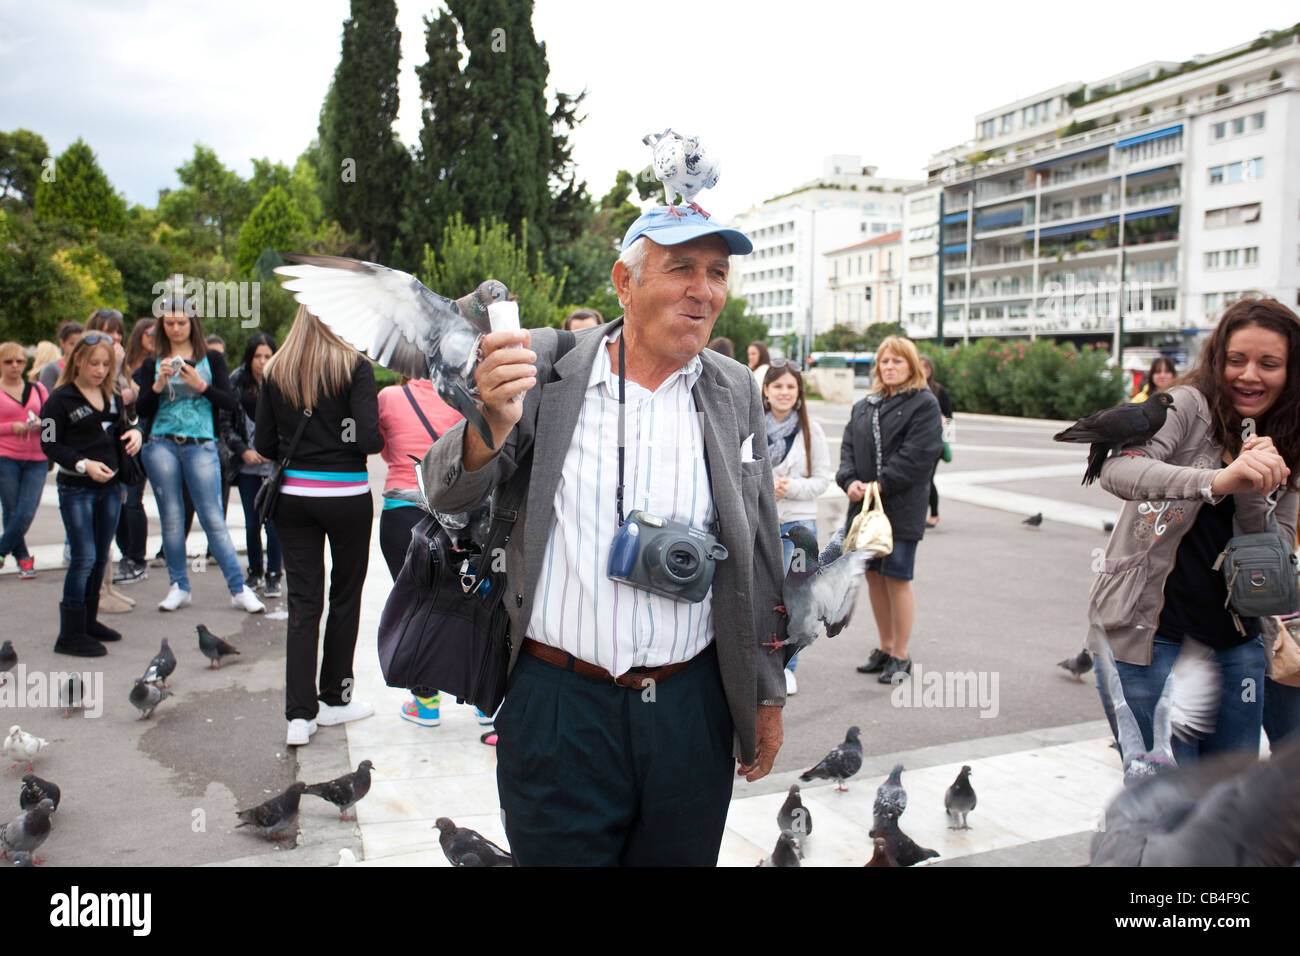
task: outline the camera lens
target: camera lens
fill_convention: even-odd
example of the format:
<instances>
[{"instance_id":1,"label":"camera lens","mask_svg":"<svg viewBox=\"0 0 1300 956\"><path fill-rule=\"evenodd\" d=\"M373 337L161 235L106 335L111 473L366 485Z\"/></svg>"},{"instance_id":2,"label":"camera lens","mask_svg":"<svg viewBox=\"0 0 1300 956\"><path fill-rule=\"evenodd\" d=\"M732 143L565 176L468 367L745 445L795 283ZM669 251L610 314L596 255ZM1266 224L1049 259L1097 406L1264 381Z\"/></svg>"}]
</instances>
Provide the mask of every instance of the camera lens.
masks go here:
<instances>
[{"instance_id":1,"label":"camera lens","mask_svg":"<svg viewBox=\"0 0 1300 956\"><path fill-rule=\"evenodd\" d=\"M699 561L697 553L693 550L678 547L670 550L666 556L666 564L669 570L674 576L684 579L693 579L698 570Z\"/></svg>"},{"instance_id":2,"label":"camera lens","mask_svg":"<svg viewBox=\"0 0 1300 956\"><path fill-rule=\"evenodd\" d=\"M703 555L699 547L686 538L678 538L654 543L647 549L645 558L648 571L653 579L675 585L685 585L694 582L703 571Z\"/></svg>"}]
</instances>

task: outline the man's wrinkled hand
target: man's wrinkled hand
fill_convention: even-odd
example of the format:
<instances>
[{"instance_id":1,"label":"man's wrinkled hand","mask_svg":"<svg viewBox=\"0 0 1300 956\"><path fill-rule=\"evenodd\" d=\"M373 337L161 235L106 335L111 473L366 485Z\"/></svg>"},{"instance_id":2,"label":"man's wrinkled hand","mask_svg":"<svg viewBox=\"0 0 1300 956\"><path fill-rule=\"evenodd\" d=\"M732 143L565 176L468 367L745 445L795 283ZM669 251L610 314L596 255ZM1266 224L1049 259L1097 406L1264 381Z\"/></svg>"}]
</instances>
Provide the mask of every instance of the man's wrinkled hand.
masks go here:
<instances>
[{"instance_id":1,"label":"man's wrinkled hand","mask_svg":"<svg viewBox=\"0 0 1300 956\"><path fill-rule=\"evenodd\" d=\"M767 775L771 770L778 752L783 742L782 708L778 706L766 706L760 705L757 709L757 743L754 763L738 767L737 776L745 776L747 781L753 782Z\"/></svg>"}]
</instances>

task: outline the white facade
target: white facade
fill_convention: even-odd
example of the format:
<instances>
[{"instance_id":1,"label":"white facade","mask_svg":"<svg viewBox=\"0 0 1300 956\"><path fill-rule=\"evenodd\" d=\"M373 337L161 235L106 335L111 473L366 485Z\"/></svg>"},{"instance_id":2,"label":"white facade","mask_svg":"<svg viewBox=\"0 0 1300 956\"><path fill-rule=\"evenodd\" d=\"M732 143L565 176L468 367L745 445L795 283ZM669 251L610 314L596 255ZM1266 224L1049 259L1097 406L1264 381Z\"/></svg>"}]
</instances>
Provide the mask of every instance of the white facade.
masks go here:
<instances>
[{"instance_id":1,"label":"white facade","mask_svg":"<svg viewBox=\"0 0 1300 956\"><path fill-rule=\"evenodd\" d=\"M829 325L845 325L861 333L869 325L879 322L896 322L900 320L899 282L901 273L901 233L897 231L826 253L828 273L826 296Z\"/></svg>"},{"instance_id":2,"label":"white facade","mask_svg":"<svg viewBox=\"0 0 1300 956\"><path fill-rule=\"evenodd\" d=\"M937 296L938 206L942 187L938 184L923 184L904 191L904 226L901 237L900 268L901 321L910 336L913 329L934 329L936 318Z\"/></svg>"}]
</instances>

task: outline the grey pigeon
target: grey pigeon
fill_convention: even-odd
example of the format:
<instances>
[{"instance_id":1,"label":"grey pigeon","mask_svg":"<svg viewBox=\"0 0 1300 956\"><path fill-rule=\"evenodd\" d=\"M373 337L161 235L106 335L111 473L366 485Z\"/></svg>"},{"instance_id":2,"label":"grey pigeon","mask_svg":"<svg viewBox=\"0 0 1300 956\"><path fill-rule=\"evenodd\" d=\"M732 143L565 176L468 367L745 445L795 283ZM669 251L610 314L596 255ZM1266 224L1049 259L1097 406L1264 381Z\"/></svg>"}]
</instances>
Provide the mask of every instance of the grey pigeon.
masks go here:
<instances>
[{"instance_id":1,"label":"grey pigeon","mask_svg":"<svg viewBox=\"0 0 1300 956\"><path fill-rule=\"evenodd\" d=\"M947 789L944 799L944 807L953 823L948 829L970 829L967 823L967 814L976 808L976 795L970 782L971 767L964 765L952 785Z\"/></svg>"},{"instance_id":2,"label":"grey pigeon","mask_svg":"<svg viewBox=\"0 0 1300 956\"><path fill-rule=\"evenodd\" d=\"M59 704L63 709L63 718L70 718L72 710L85 708L85 684L82 675L77 672L72 672L66 676L59 686Z\"/></svg>"},{"instance_id":3,"label":"grey pigeon","mask_svg":"<svg viewBox=\"0 0 1300 956\"><path fill-rule=\"evenodd\" d=\"M490 279L480 284L474 292L455 301L434 293L409 274L374 263L340 257L309 255L286 255L295 265L278 267L274 272L290 279L283 285L331 330L382 365L409 378L432 379L441 398L459 411L480 434L488 447L494 447L491 433L471 391L479 335L491 331L486 306L506 300L509 292L503 283Z\"/></svg>"},{"instance_id":4,"label":"grey pigeon","mask_svg":"<svg viewBox=\"0 0 1300 956\"><path fill-rule=\"evenodd\" d=\"M262 836L275 840L282 839L287 834L291 835L296 831L300 799L307 786L304 782L297 781L282 793L250 809L237 811L237 815L243 822L237 825L236 829L247 826Z\"/></svg>"},{"instance_id":5,"label":"grey pigeon","mask_svg":"<svg viewBox=\"0 0 1300 956\"><path fill-rule=\"evenodd\" d=\"M1174 399L1166 392L1160 392L1139 404L1127 403L1094 412L1053 436L1055 441L1090 444L1088 464L1082 484L1089 485L1100 476L1102 465L1112 452L1124 445L1147 442L1165 425L1168 409L1174 406Z\"/></svg>"},{"instance_id":6,"label":"grey pigeon","mask_svg":"<svg viewBox=\"0 0 1300 956\"><path fill-rule=\"evenodd\" d=\"M342 820L349 820L348 810L368 794L371 784L371 772L373 765L370 760L362 760L355 771L326 782L307 786L304 792L321 797L339 808Z\"/></svg>"},{"instance_id":7,"label":"grey pigeon","mask_svg":"<svg viewBox=\"0 0 1300 956\"><path fill-rule=\"evenodd\" d=\"M200 624L196 627L201 652L212 662L207 669L219 669L221 657L240 654L238 650Z\"/></svg>"},{"instance_id":8,"label":"grey pigeon","mask_svg":"<svg viewBox=\"0 0 1300 956\"><path fill-rule=\"evenodd\" d=\"M11 861L15 867L30 867L34 865L33 859L31 855L24 851L17 851L11 856Z\"/></svg>"},{"instance_id":9,"label":"grey pigeon","mask_svg":"<svg viewBox=\"0 0 1300 956\"><path fill-rule=\"evenodd\" d=\"M1077 655L1059 662L1057 666L1067 670L1077 682L1083 683L1082 675L1091 671L1093 666L1093 658L1085 646Z\"/></svg>"},{"instance_id":10,"label":"grey pigeon","mask_svg":"<svg viewBox=\"0 0 1300 956\"><path fill-rule=\"evenodd\" d=\"M771 653L787 645L798 651L812 644L820 634L824 623L827 637L835 637L849 622L870 554L864 550L842 553L843 531L837 532L838 543L829 545L823 555L837 555L824 564L817 552L817 541L811 532L802 526L797 525L781 536L794 542L791 564L783 583L783 604L775 609L785 613L788 620L786 639L763 644Z\"/></svg>"},{"instance_id":11,"label":"grey pigeon","mask_svg":"<svg viewBox=\"0 0 1300 956\"><path fill-rule=\"evenodd\" d=\"M0 674L5 674L12 673L15 669L18 663L18 656L10 640L5 640L0 647ZM0 678L0 683L6 682L8 677Z\"/></svg>"},{"instance_id":12,"label":"grey pigeon","mask_svg":"<svg viewBox=\"0 0 1300 956\"><path fill-rule=\"evenodd\" d=\"M1105 811L1104 830L1094 836L1091 854L1092 866L1175 866L1180 867L1293 866L1300 862L1300 815L1293 811L1300 803L1300 738L1293 737L1261 763L1253 752L1238 752L1205 759L1194 765L1139 779L1117 795Z\"/></svg>"},{"instance_id":13,"label":"grey pigeon","mask_svg":"<svg viewBox=\"0 0 1300 956\"><path fill-rule=\"evenodd\" d=\"M485 866L489 867L514 866L514 861L511 854L472 829L457 827L450 818L440 817L435 822L435 828L439 830L439 842L448 861L454 866Z\"/></svg>"},{"instance_id":14,"label":"grey pigeon","mask_svg":"<svg viewBox=\"0 0 1300 956\"><path fill-rule=\"evenodd\" d=\"M771 855L760 863L758 867L800 867L800 858L795 839L791 833L782 831L778 838Z\"/></svg>"},{"instance_id":15,"label":"grey pigeon","mask_svg":"<svg viewBox=\"0 0 1300 956\"><path fill-rule=\"evenodd\" d=\"M1035 528L1041 526L1043 519L1043 514L1040 512L1023 520L1022 524Z\"/></svg>"},{"instance_id":16,"label":"grey pigeon","mask_svg":"<svg viewBox=\"0 0 1300 956\"><path fill-rule=\"evenodd\" d=\"M20 809L26 810L37 806L42 799L51 799L53 806L56 811L60 803L61 793L59 787L54 783L38 777L32 773L26 773L22 778L22 787L20 791Z\"/></svg>"},{"instance_id":17,"label":"grey pigeon","mask_svg":"<svg viewBox=\"0 0 1300 956\"><path fill-rule=\"evenodd\" d=\"M145 674L144 679L150 683L160 683L165 686L167 679L176 668L176 658L169 646L167 637L161 639L161 646L159 651L150 662Z\"/></svg>"},{"instance_id":18,"label":"grey pigeon","mask_svg":"<svg viewBox=\"0 0 1300 956\"><path fill-rule=\"evenodd\" d=\"M710 215L693 201L699 193L716 185L720 171L719 164L700 143L698 136L683 136L669 128L658 134L647 134L643 139L643 143L653 148L652 166L655 177L664 185L665 201L673 215L678 216L674 203L675 196L680 193L690 208L706 218Z\"/></svg>"},{"instance_id":19,"label":"grey pigeon","mask_svg":"<svg viewBox=\"0 0 1300 956\"><path fill-rule=\"evenodd\" d=\"M894 866L909 867L928 859L941 855L935 850L921 847L900 829L896 818L888 818L878 822L868 835L874 838L883 838L889 862Z\"/></svg>"},{"instance_id":20,"label":"grey pigeon","mask_svg":"<svg viewBox=\"0 0 1300 956\"><path fill-rule=\"evenodd\" d=\"M149 718L158 705L164 700L173 695L171 691L166 689L161 689L154 685L146 682L144 678L135 678L135 684L129 694L130 703L141 711L141 719Z\"/></svg>"},{"instance_id":21,"label":"grey pigeon","mask_svg":"<svg viewBox=\"0 0 1300 956\"><path fill-rule=\"evenodd\" d=\"M900 763L894 766L885 782L881 784L877 791L873 807L874 825L879 826L882 821L888 819L896 820L905 811L907 804L907 794L901 783L901 774L905 767Z\"/></svg>"},{"instance_id":22,"label":"grey pigeon","mask_svg":"<svg viewBox=\"0 0 1300 956\"><path fill-rule=\"evenodd\" d=\"M862 748L859 739L859 727L853 726L848 729L845 740L824 757L818 764L800 776L800 782L808 782L814 779L827 779L836 780L838 791L847 791L847 787L843 786L843 782L858 772L862 764Z\"/></svg>"},{"instance_id":23,"label":"grey pigeon","mask_svg":"<svg viewBox=\"0 0 1300 956\"><path fill-rule=\"evenodd\" d=\"M802 850L803 843L811 833L813 823L810 811L803 805L798 784L792 784L788 791L788 795L778 812L777 819L779 829L784 832L789 832L794 838L797 846Z\"/></svg>"},{"instance_id":24,"label":"grey pigeon","mask_svg":"<svg viewBox=\"0 0 1300 956\"><path fill-rule=\"evenodd\" d=\"M886 840L882 837L873 837L873 855L864 866L867 867L891 867L895 865L889 859Z\"/></svg>"},{"instance_id":25,"label":"grey pigeon","mask_svg":"<svg viewBox=\"0 0 1300 956\"><path fill-rule=\"evenodd\" d=\"M33 862L38 863L43 861L34 858L35 851L43 844L51 830L50 816L54 809L54 803L47 798L40 801L38 805L21 813L0 830L0 849L4 855L21 851L33 855Z\"/></svg>"}]
</instances>

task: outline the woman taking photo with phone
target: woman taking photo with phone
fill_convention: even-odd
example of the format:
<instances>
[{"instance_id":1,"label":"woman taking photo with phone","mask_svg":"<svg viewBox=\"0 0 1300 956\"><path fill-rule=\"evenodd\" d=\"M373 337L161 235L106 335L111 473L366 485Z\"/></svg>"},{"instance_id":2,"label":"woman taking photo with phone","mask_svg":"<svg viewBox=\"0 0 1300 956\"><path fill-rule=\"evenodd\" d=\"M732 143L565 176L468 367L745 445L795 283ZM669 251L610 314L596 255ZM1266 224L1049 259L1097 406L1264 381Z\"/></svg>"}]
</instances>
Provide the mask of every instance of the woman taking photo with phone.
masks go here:
<instances>
[{"instance_id":1,"label":"woman taking photo with phone","mask_svg":"<svg viewBox=\"0 0 1300 956\"><path fill-rule=\"evenodd\" d=\"M42 409L42 447L47 457L58 465L57 486L61 514L72 550L60 608L60 629L54 652L83 657L103 656L107 651L102 642L120 641L122 635L98 622L100 587L121 508L121 488L117 476L124 456L138 453L143 436L129 423L113 387L117 361L112 337L100 332L88 332L74 345L55 389Z\"/></svg>"}]
</instances>

